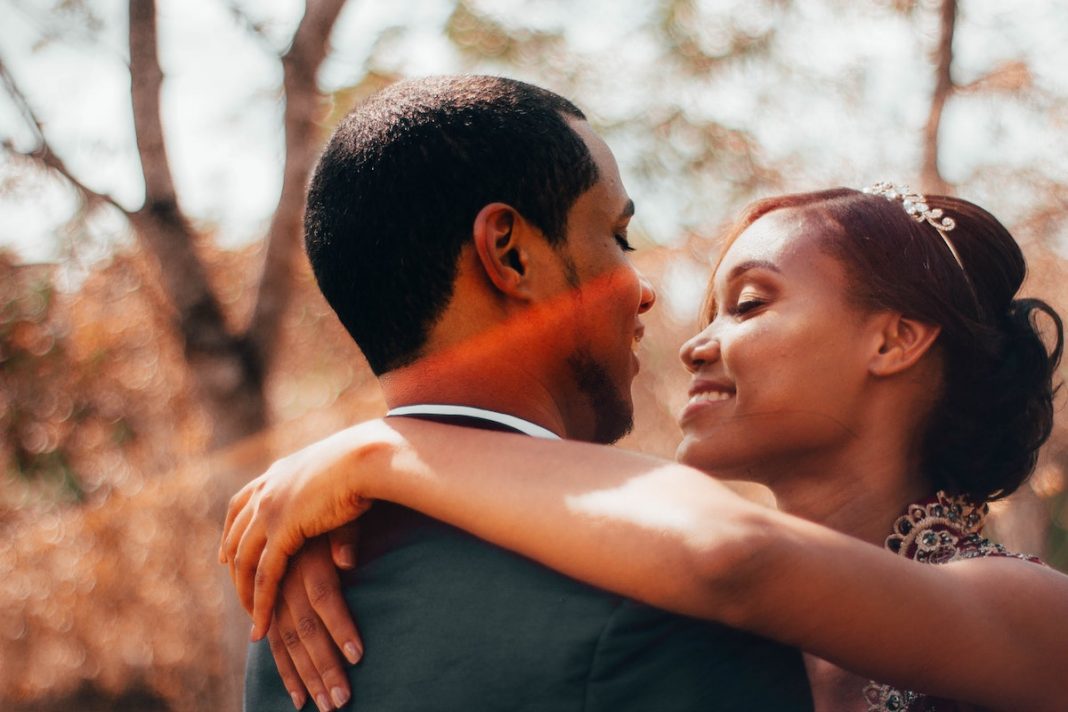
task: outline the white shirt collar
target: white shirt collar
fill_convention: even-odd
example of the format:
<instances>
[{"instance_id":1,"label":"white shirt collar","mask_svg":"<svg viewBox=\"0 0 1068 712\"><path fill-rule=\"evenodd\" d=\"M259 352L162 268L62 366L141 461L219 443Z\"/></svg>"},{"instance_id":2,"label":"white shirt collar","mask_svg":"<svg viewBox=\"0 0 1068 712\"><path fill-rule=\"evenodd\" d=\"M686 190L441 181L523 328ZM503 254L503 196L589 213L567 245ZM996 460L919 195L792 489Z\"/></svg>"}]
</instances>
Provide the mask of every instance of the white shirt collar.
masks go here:
<instances>
[{"instance_id":1,"label":"white shirt collar","mask_svg":"<svg viewBox=\"0 0 1068 712\"><path fill-rule=\"evenodd\" d=\"M507 414L475 407L449 404L416 404L389 409L386 416L425 415L447 415L464 416L492 421L509 427L533 437L548 439L561 440L560 436L541 426L521 418Z\"/></svg>"}]
</instances>

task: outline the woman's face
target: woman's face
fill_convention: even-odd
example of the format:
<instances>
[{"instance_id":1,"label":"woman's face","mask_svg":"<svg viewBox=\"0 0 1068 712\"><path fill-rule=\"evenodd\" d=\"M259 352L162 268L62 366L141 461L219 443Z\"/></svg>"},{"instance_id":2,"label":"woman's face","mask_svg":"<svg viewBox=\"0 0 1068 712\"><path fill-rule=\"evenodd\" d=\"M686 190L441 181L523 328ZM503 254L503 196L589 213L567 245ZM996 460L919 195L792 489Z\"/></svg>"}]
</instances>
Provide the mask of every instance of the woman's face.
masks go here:
<instances>
[{"instance_id":1,"label":"woman's face","mask_svg":"<svg viewBox=\"0 0 1068 712\"><path fill-rule=\"evenodd\" d=\"M872 349L878 350L879 334L871 315L848 301L846 272L840 262L820 249L820 237L828 228L818 217L792 208L769 212L748 227L728 249L713 278L715 309L708 327L684 344L679 354L692 375L690 398L679 419L684 436L678 451L679 461L729 477L766 481L781 463L815 462L855 440Z\"/></svg>"}]
</instances>

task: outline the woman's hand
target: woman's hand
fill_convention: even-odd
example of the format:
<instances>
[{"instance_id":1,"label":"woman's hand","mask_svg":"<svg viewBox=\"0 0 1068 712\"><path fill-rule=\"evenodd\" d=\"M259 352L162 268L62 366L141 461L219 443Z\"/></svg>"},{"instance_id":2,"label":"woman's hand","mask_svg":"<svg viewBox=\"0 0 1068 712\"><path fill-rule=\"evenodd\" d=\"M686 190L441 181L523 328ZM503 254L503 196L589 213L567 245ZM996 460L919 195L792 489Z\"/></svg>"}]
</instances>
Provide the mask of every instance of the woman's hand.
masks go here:
<instances>
[{"instance_id":1,"label":"woman's hand","mask_svg":"<svg viewBox=\"0 0 1068 712\"><path fill-rule=\"evenodd\" d=\"M372 480L371 475L392 459L405 442L399 434L381 419L349 428L278 461L263 474L247 484L230 501L222 537L220 561L229 565L240 601L253 617L252 640L259 640L266 634L273 614L279 585L290 557L310 538L333 530L363 514L371 506L368 494L360 483Z\"/></svg>"},{"instance_id":2,"label":"woman's hand","mask_svg":"<svg viewBox=\"0 0 1068 712\"><path fill-rule=\"evenodd\" d=\"M352 546L355 542L356 524L329 533L330 543L325 536L314 537L295 555L281 584L278 602L267 637L279 673L296 709L302 708L309 694L321 711L342 707L352 696L340 653L353 665L362 657L362 643L340 589L337 567L348 569L355 567L355 558L337 557L337 545Z\"/></svg>"}]
</instances>

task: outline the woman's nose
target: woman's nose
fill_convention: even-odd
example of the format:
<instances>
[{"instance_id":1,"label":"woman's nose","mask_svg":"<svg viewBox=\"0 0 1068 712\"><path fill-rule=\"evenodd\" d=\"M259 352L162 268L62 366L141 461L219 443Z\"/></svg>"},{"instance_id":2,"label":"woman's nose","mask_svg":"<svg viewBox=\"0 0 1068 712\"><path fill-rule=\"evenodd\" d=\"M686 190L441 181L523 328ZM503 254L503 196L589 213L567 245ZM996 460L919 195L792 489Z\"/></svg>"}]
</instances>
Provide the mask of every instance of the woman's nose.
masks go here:
<instances>
[{"instance_id":1,"label":"woman's nose","mask_svg":"<svg viewBox=\"0 0 1068 712\"><path fill-rule=\"evenodd\" d=\"M680 358L687 369L691 372L695 372L705 365L719 359L720 353L720 343L718 338L711 334L711 327L708 327L685 342L680 350Z\"/></svg>"}]
</instances>

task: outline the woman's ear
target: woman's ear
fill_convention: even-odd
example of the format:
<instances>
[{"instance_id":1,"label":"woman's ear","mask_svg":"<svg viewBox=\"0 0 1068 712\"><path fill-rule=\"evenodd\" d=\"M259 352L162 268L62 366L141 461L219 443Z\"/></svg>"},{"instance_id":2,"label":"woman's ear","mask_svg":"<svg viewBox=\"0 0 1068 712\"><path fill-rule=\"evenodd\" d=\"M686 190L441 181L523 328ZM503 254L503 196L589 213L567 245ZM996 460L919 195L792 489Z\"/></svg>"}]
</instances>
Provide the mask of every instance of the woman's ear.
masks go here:
<instances>
[{"instance_id":1,"label":"woman's ear","mask_svg":"<svg viewBox=\"0 0 1068 712\"><path fill-rule=\"evenodd\" d=\"M929 352L941 331L941 326L905 317L899 313L888 312L884 314L878 335L877 352L872 355L869 367L871 373L878 376L892 376L907 370L919 362L925 354Z\"/></svg>"},{"instance_id":2,"label":"woman's ear","mask_svg":"<svg viewBox=\"0 0 1068 712\"><path fill-rule=\"evenodd\" d=\"M529 265L529 258L521 234L526 228L525 220L511 206L501 203L492 203L483 207L476 216L473 226L473 241L480 262L488 278L499 291L515 296L526 296L525 279Z\"/></svg>"}]
</instances>

